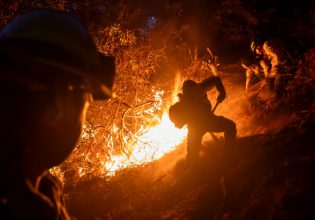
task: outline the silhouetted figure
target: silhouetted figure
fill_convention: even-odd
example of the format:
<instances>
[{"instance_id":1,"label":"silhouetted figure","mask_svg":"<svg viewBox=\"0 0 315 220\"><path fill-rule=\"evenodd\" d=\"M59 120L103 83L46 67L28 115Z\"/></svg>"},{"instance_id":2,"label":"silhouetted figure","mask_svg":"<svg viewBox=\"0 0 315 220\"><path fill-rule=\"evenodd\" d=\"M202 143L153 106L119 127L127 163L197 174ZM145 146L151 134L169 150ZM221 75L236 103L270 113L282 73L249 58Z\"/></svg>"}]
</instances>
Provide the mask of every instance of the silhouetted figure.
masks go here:
<instances>
[{"instance_id":1,"label":"silhouetted figure","mask_svg":"<svg viewBox=\"0 0 315 220\"><path fill-rule=\"evenodd\" d=\"M245 88L246 94L248 93L252 86L258 82L262 81L264 78L264 74L262 69L258 61L252 56L249 56L245 58L242 58L241 62L241 66L245 69L246 81Z\"/></svg>"},{"instance_id":2,"label":"silhouetted figure","mask_svg":"<svg viewBox=\"0 0 315 220\"><path fill-rule=\"evenodd\" d=\"M261 69L264 74L264 78L270 89L275 91L278 96L282 95L286 79L288 76L288 71L286 70L289 64L293 62L289 52L286 50L284 42L279 39L272 39L267 41L263 42L257 40L251 42L251 48L253 52L256 56L259 61ZM249 81L251 76L253 76L254 74L247 74L247 81ZM254 75L258 75L257 69L255 69Z\"/></svg>"},{"instance_id":3,"label":"silhouetted figure","mask_svg":"<svg viewBox=\"0 0 315 220\"><path fill-rule=\"evenodd\" d=\"M0 181L0 219L46 220L55 219L70 219L63 202L62 187L54 177L49 175L47 170L63 162L72 151L79 137L89 103L94 99L107 99L111 97L111 91L115 70L114 57L105 57L98 52L94 43L85 29L76 19L64 13L46 9L38 9L20 16L3 28L0 33L0 79L1 114Z\"/></svg>"},{"instance_id":4,"label":"silhouetted figure","mask_svg":"<svg viewBox=\"0 0 315 220\"><path fill-rule=\"evenodd\" d=\"M218 90L219 94L217 98L217 103L221 102L225 99L226 93L220 77L213 76L204 80L200 83L191 80L187 80L183 83L182 92L179 96L181 100L169 108L169 114L170 118L174 123L176 127L180 128L187 124L188 128L187 153L187 158L194 158L199 154L201 142L203 135L207 132L224 132L225 141L225 145L235 142L236 132L236 126L234 122L222 116L217 116L213 113L211 104L207 97L207 91L214 87Z\"/></svg>"}]
</instances>

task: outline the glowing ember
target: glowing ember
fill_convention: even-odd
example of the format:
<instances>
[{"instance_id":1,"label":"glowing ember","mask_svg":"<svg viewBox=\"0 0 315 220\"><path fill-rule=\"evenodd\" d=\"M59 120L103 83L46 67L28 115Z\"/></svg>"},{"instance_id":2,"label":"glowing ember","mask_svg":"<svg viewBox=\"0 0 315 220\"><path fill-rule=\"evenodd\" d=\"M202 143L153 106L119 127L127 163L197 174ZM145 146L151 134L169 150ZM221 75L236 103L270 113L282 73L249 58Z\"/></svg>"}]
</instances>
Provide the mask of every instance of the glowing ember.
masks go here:
<instances>
[{"instance_id":1,"label":"glowing ember","mask_svg":"<svg viewBox=\"0 0 315 220\"><path fill-rule=\"evenodd\" d=\"M147 128L142 131L142 135L137 139L137 143L131 147L132 151L131 156L130 154L129 159L125 154L112 156L110 161L105 164L105 168L108 173L108 175L112 175L117 170L131 166L144 164L145 163L151 162L160 158L166 153L174 150L176 146L183 142L187 134L187 128L180 129L176 128L169 118L167 113L164 113L161 120L155 127Z\"/></svg>"}]
</instances>

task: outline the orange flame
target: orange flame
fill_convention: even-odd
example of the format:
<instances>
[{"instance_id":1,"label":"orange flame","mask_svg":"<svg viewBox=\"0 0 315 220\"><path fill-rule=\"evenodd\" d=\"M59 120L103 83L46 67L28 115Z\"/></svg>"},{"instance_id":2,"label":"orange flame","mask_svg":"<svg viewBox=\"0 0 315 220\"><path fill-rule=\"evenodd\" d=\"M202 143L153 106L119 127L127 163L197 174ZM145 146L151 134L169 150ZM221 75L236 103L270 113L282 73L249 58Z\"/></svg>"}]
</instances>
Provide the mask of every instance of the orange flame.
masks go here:
<instances>
[{"instance_id":1,"label":"orange flame","mask_svg":"<svg viewBox=\"0 0 315 220\"><path fill-rule=\"evenodd\" d=\"M183 142L187 134L187 129L185 128L180 129L176 128L169 118L167 113L164 113L158 125L149 128L145 128L139 133L143 133L143 135L139 137L137 143L131 147L132 152L129 158L125 154L112 156L111 160L104 164L106 171L109 172L108 175L112 175L117 170L136 165L139 165L157 160L167 153L173 150L180 144Z\"/></svg>"},{"instance_id":2,"label":"orange flame","mask_svg":"<svg viewBox=\"0 0 315 220\"><path fill-rule=\"evenodd\" d=\"M86 166L86 163L80 164L76 168L79 179L89 173L101 176L114 176L116 171L126 168L145 164L159 159L164 155L173 150L184 141L187 135L187 128L177 129L168 117L167 106L177 101L177 93L181 85L180 74L177 74L174 85L173 93L169 96L172 98L165 103L164 92L152 86L152 92L154 100L148 105L140 105L142 109L130 108L126 112L126 121L122 117L122 125L120 126L113 124L109 133L103 136L102 141L103 149L107 149L105 154L103 151L97 152L83 152L76 148L73 153L73 157L84 157L84 160L89 162L93 167ZM99 135L95 130L89 130L88 126L83 126L83 131L81 136L82 140L95 141L95 139L100 140ZM63 173L59 166L50 170L53 175L63 178ZM134 124L127 124L130 118L136 119L138 128L133 128ZM114 150L120 146L115 146L120 143L122 151L118 153ZM121 142L114 141L121 138Z\"/></svg>"},{"instance_id":3,"label":"orange flame","mask_svg":"<svg viewBox=\"0 0 315 220\"><path fill-rule=\"evenodd\" d=\"M103 170L106 170L108 176L114 175L115 171L125 168L133 166L142 165L146 163L152 162L159 159L164 155L169 152L173 150L185 140L188 131L186 127L180 129L176 128L169 118L167 111L163 112L162 116L163 117L159 118L154 114L155 110L161 111L162 106L163 102L162 97L164 93L163 91L156 91L154 95L155 103L153 106L145 111L147 114L151 115L153 121L157 122L154 126L142 127L140 129L135 135L134 139L138 140L131 145L133 146L128 146L130 153L128 157L126 154L115 155L111 155L111 159L104 164ZM175 102L177 98L176 94L180 91L181 81L180 74L177 72L174 85L175 87L173 91L171 103Z\"/></svg>"}]
</instances>

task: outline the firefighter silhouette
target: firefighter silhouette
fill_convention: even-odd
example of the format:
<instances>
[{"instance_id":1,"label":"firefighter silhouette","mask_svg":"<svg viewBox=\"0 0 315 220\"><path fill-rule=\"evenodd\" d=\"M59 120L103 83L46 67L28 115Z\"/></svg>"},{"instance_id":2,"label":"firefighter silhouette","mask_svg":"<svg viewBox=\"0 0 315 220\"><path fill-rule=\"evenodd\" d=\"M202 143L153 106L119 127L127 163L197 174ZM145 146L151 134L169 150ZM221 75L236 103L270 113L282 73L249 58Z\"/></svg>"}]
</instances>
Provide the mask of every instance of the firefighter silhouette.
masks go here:
<instances>
[{"instance_id":1,"label":"firefighter silhouette","mask_svg":"<svg viewBox=\"0 0 315 220\"><path fill-rule=\"evenodd\" d=\"M187 124L188 129L187 152L187 158L195 158L198 154L200 150L201 141L204 134L208 132L224 132L224 144L229 145L235 141L236 133L236 126L233 121L222 116L216 116L213 112L217 105L225 99L226 93L220 77L216 76L212 76L199 83L192 80L186 80L183 84L182 91L179 95L179 101L170 107L169 112L170 119L174 123L176 127L180 128ZM213 110L211 104L207 97L207 91L215 87L219 93L217 99L217 103Z\"/></svg>"},{"instance_id":2,"label":"firefighter silhouette","mask_svg":"<svg viewBox=\"0 0 315 220\"><path fill-rule=\"evenodd\" d=\"M291 74L289 74L290 65L294 62L293 59L288 51L284 42L279 39L271 39L264 42L257 40L253 40L251 44L251 49L254 54L259 62L259 68L263 71L264 79L268 85L270 89L276 92L277 96L282 96L284 91L284 87L287 80L291 78ZM248 90L250 81L254 75L258 76L259 72L257 68L248 68L253 71L247 71L246 75L247 79L246 84L246 90Z\"/></svg>"}]
</instances>

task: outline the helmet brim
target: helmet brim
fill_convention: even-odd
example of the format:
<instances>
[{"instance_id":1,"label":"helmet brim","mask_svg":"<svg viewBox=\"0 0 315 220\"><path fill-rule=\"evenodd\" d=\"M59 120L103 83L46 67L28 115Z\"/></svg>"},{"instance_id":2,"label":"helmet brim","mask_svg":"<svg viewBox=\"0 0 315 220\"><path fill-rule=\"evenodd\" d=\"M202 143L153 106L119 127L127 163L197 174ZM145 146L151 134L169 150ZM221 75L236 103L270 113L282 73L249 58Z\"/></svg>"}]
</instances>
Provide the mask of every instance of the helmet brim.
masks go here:
<instances>
[{"instance_id":1,"label":"helmet brim","mask_svg":"<svg viewBox=\"0 0 315 220\"><path fill-rule=\"evenodd\" d=\"M4 27L0 33L0 55L9 58L1 63L10 62L10 67L16 69L17 76L20 74L23 79L22 81L36 81L48 85L59 80L75 85L83 85L83 87L89 87L95 99L106 99L112 96L111 90L115 71L115 67L114 58L102 55L97 49L95 44L86 29L80 21L66 13L48 9L35 9L16 18ZM26 78L30 80L24 80Z\"/></svg>"},{"instance_id":2,"label":"helmet brim","mask_svg":"<svg viewBox=\"0 0 315 220\"><path fill-rule=\"evenodd\" d=\"M36 58L36 62L40 63L48 68L49 68L76 76L82 79L86 85L89 89L93 96L93 99L98 100L108 99L112 97L112 88L114 80L115 72L115 62L113 57L107 56L100 54L100 60L101 62L99 66L91 67L90 70L84 70L70 66L50 60L46 60L41 58ZM86 71L90 71L88 75Z\"/></svg>"},{"instance_id":3,"label":"helmet brim","mask_svg":"<svg viewBox=\"0 0 315 220\"><path fill-rule=\"evenodd\" d=\"M93 90L93 95L94 99L104 99L111 98L112 96L112 88L114 80L115 72L115 61L114 57L110 56L106 56L102 54L100 54L100 67L96 69L96 71L90 76L95 79L96 83L92 84Z\"/></svg>"},{"instance_id":4,"label":"helmet brim","mask_svg":"<svg viewBox=\"0 0 315 220\"><path fill-rule=\"evenodd\" d=\"M64 81L74 85L79 84L91 92L95 100L107 99L112 97L112 89L115 73L115 61L113 57L104 55L99 52L99 63L92 65L85 65L81 62L75 59L71 61L72 56L66 53L59 48L51 47L49 45L39 42L23 41L10 40L0 42L0 53L2 58L2 62L8 62L6 64L19 71L15 73L15 79L20 78L24 80L18 80L20 84L24 82L26 88L33 90L33 85L28 85L28 82L37 82L48 86L47 87L55 82L60 82ZM46 51L42 54L35 53L35 49L41 49L37 51ZM64 58L68 60L68 62L64 62Z\"/></svg>"}]
</instances>

